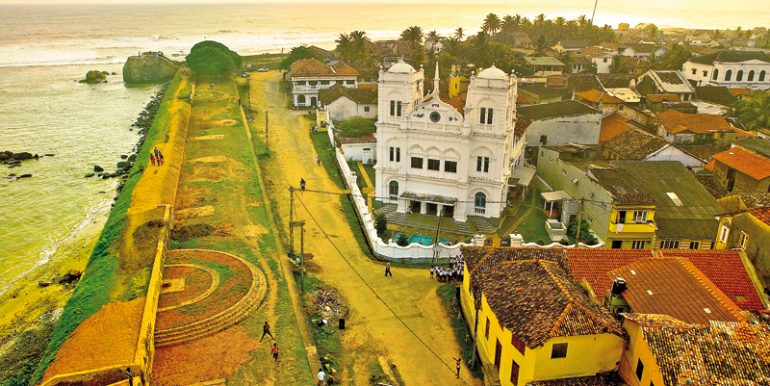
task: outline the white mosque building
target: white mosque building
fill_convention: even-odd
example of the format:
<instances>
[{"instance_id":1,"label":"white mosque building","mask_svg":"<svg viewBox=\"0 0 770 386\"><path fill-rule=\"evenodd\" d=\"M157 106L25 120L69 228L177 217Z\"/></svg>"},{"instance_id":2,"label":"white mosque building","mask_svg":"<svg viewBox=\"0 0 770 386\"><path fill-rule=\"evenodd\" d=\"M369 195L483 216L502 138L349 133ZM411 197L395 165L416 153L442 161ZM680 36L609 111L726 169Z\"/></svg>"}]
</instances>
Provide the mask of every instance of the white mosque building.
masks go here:
<instances>
[{"instance_id":1,"label":"white mosque building","mask_svg":"<svg viewBox=\"0 0 770 386\"><path fill-rule=\"evenodd\" d=\"M418 213L453 217L456 221L465 222L468 216L499 217L505 207L509 178L515 166L521 164L523 155L523 139L515 137L517 80L494 66L483 70L471 78L467 93L446 102L439 98L438 65L431 94L424 95L424 71L415 69L407 63L400 62L379 73L377 138L376 195L386 203L396 203L398 213Z\"/></svg>"}]
</instances>

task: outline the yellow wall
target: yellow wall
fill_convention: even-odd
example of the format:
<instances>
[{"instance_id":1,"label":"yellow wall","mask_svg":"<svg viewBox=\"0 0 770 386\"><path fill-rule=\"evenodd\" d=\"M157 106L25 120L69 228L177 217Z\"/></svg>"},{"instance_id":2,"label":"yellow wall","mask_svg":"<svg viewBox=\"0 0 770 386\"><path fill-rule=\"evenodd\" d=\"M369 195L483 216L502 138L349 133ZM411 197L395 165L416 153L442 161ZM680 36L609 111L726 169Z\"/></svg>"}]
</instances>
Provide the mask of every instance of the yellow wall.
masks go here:
<instances>
[{"instance_id":1,"label":"yellow wall","mask_svg":"<svg viewBox=\"0 0 770 386\"><path fill-rule=\"evenodd\" d=\"M609 233L646 233L653 234L655 231L654 219L655 213L655 206L646 206L620 207L616 206L611 209L610 214ZM634 211L643 210L647 211L647 221L652 221L648 223L634 223ZM618 212L624 210L626 211L625 220L625 224L623 224L622 232L616 232L618 223Z\"/></svg>"},{"instance_id":2,"label":"yellow wall","mask_svg":"<svg viewBox=\"0 0 770 386\"><path fill-rule=\"evenodd\" d=\"M491 311L487 302L486 297L482 294L479 316L477 346L481 360L492 369L494 363L496 343L500 342L502 350L499 372L500 384L504 386L514 386L510 379L513 359L519 365L519 373L518 382L515 386L523 386L532 381L587 376L616 369L622 355L624 344L623 338L610 333L591 335L551 338L541 346L534 349L528 348L522 353L512 345L512 333L502 325ZM468 298L469 293L467 285L468 277L466 272L461 298L466 296L463 306L467 304L471 311L466 313L466 320L473 329L472 300ZM550 359L552 347L554 343L568 343L567 358ZM488 339L485 335L487 318L490 321Z\"/></svg>"},{"instance_id":3,"label":"yellow wall","mask_svg":"<svg viewBox=\"0 0 770 386\"><path fill-rule=\"evenodd\" d=\"M664 386L662 374L643 336L640 326L635 322L628 320L624 320L624 326L629 336L629 343L626 352L624 353L619 372L624 381L631 386L647 386L651 385L660 386ZM639 358L643 362L644 368L641 380L636 377L636 369Z\"/></svg>"}]
</instances>

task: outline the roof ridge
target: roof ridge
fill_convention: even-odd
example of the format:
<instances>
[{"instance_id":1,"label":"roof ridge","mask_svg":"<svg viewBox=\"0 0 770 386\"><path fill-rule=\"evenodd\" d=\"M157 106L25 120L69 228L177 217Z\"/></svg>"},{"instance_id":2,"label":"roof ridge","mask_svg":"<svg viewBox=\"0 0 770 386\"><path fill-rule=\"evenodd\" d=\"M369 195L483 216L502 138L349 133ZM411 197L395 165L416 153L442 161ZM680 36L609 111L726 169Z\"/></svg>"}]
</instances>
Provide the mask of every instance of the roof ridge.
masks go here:
<instances>
[{"instance_id":1,"label":"roof ridge","mask_svg":"<svg viewBox=\"0 0 770 386\"><path fill-rule=\"evenodd\" d=\"M573 303L569 301L562 312L557 319L548 335L549 338L554 337L558 328L559 328L571 309L572 309Z\"/></svg>"},{"instance_id":2,"label":"roof ridge","mask_svg":"<svg viewBox=\"0 0 770 386\"><path fill-rule=\"evenodd\" d=\"M542 259L536 260L539 264L546 272L554 283L570 302L575 302L575 301L571 294L567 289L558 279L555 274L546 267L545 263Z\"/></svg>"},{"instance_id":3,"label":"roof ridge","mask_svg":"<svg viewBox=\"0 0 770 386\"><path fill-rule=\"evenodd\" d=\"M690 272L697 281L711 294L716 298L718 302L728 310L739 321L745 321L745 317L738 311L737 305L709 279L688 259L684 257L669 257L680 264L686 271Z\"/></svg>"},{"instance_id":4,"label":"roof ridge","mask_svg":"<svg viewBox=\"0 0 770 386\"><path fill-rule=\"evenodd\" d=\"M476 272L492 253L497 248L495 247L486 247L487 251L484 255L478 262L470 271L469 274L472 275Z\"/></svg>"}]
</instances>

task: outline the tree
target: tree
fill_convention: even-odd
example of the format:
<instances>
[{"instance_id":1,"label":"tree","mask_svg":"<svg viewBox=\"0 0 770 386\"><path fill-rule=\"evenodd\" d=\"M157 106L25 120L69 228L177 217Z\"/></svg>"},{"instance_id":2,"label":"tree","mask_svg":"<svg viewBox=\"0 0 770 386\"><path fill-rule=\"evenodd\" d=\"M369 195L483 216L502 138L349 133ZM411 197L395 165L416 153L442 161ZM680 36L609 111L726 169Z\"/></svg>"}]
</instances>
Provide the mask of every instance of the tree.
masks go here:
<instances>
[{"instance_id":1,"label":"tree","mask_svg":"<svg viewBox=\"0 0 770 386\"><path fill-rule=\"evenodd\" d=\"M462 41L465 36L465 31L462 27L458 27L455 31L454 33L454 37L459 40Z\"/></svg>"},{"instance_id":2,"label":"tree","mask_svg":"<svg viewBox=\"0 0 770 386\"><path fill-rule=\"evenodd\" d=\"M385 233L387 229L387 219L385 215L383 214L378 214L375 219L375 228L377 232L378 237L382 238Z\"/></svg>"},{"instance_id":3,"label":"tree","mask_svg":"<svg viewBox=\"0 0 770 386\"><path fill-rule=\"evenodd\" d=\"M483 31L493 36L500 30L501 24L500 18L494 13L489 13L485 18L482 27L482 31Z\"/></svg>"},{"instance_id":4,"label":"tree","mask_svg":"<svg viewBox=\"0 0 770 386\"><path fill-rule=\"evenodd\" d=\"M577 223L574 221L571 222L568 227L567 234L569 238L576 241L574 243L582 242L588 245L595 245L598 241L595 235L591 232L590 228L590 224L586 220L581 221L580 228L580 240L575 240L576 235L577 227Z\"/></svg>"},{"instance_id":5,"label":"tree","mask_svg":"<svg viewBox=\"0 0 770 386\"><path fill-rule=\"evenodd\" d=\"M361 67L365 67L371 62L371 53L370 42L365 31L354 31L350 33L350 37L352 45L353 53L351 61Z\"/></svg>"},{"instance_id":6,"label":"tree","mask_svg":"<svg viewBox=\"0 0 770 386\"><path fill-rule=\"evenodd\" d=\"M431 30L433 31L429 31L426 37L426 40L432 43L436 43L440 41L441 37L437 32L436 30Z\"/></svg>"},{"instance_id":7,"label":"tree","mask_svg":"<svg viewBox=\"0 0 770 386\"><path fill-rule=\"evenodd\" d=\"M202 41L193 46L186 58L188 65L193 72L206 76L219 77L237 71L241 66L241 57L236 53L223 44L215 41Z\"/></svg>"},{"instance_id":8,"label":"tree","mask_svg":"<svg viewBox=\"0 0 770 386\"><path fill-rule=\"evenodd\" d=\"M548 45L546 41L545 36L541 34L542 35L539 35L534 44L534 52L535 56L543 56L545 52L548 47Z\"/></svg>"},{"instance_id":9,"label":"tree","mask_svg":"<svg viewBox=\"0 0 770 386\"><path fill-rule=\"evenodd\" d=\"M409 245L409 240L406 234L402 233L399 233L396 237L396 244L400 246L405 247Z\"/></svg>"},{"instance_id":10,"label":"tree","mask_svg":"<svg viewBox=\"0 0 770 386\"><path fill-rule=\"evenodd\" d=\"M751 97L745 97L744 99L738 100L735 104L736 115L739 122L749 129L770 128L770 92L767 91Z\"/></svg>"},{"instance_id":11,"label":"tree","mask_svg":"<svg viewBox=\"0 0 770 386\"><path fill-rule=\"evenodd\" d=\"M342 59L346 61L350 61L350 59L353 55L353 43L351 38L349 34L341 33L335 41L337 45L335 49L336 54Z\"/></svg>"},{"instance_id":12,"label":"tree","mask_svg":"<svg viewBox=\"0 0 770 386\"><path fill-rule=\"evenodd\" d=\"M313 58L323 60L324 58L320 56L316 51L314 51L308 47L303 45L292 48L288 55L282 60L281 65L281 69L288 69L292 63L298 60L305 59Z\"/></svg>"},{"instance_id":13,"label":"tree","mask_svg":"<svg viewBox=\"0 0 770 386\"><path fill-rule=\"evenodd\" d=\"M408 43L413 47L420 45L422 45L424 34L420 26L411 26L401 32L400 39Z\"/></svg>"},{"instance_id":14,"label":"tree","mask_svg":"<svg viewBox=\"0 0 770 386\"><path fill-rule=\"evenodd\" d=\"M681 70L684 63L689 60L692 55L690 51L686 49L683 45L679 44L671 44L668 48L665 53L660 59L660 65L663 69L676 70Z\"/></svg>"}]
</instances>

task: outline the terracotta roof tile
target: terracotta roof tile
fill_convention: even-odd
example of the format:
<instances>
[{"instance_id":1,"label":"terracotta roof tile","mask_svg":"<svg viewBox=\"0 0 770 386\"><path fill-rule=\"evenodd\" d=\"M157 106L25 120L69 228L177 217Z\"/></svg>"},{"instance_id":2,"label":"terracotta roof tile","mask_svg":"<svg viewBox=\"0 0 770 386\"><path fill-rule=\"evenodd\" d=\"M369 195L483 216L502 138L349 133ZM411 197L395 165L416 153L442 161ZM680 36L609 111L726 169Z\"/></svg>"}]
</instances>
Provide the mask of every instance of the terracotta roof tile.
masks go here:
<instances>
[{"instance_id":1,"label":"terracotta roof tile","mask_svg":"<svg viewBox=\"0 0 770 386\"><path fill-rule=\"evenodd\" d=\"M646 97L647 101L652 103L667 102L676 102L680 101L680 97L675 94L647 94Z\"/></svg>"},{"instance_id":2,"label":"terracotta roof tile","mask_svg":"<svg viewBox=\"0 0 770 386\"><path fill-rule=\"evenodd\" d=\"M759 310L764 308L758 293L743 264L739 251L695 250L633 250L580 248L566 250L567 260L574 279L578 281L586 280L598 297L603 297L611 287L612 281L607 273L641 259L655 256L678 257L686 258L692 263L739 307L744 310Z\"/></svg>"},{"instance_id":3,"label":"terracotta roof tile","mask_svg":"<svg viewBox=\"0 0 770 386\"><path fill-rule=\"evenodd\" d=\"M744 320L735 304L689 261L683 258L647 258L641 259L607 273L610 279L621 277L627 281L627 288L621 294L635 313L646 313L669 315L680 320L691 323L706 324L711 320L732 321Z\"/></svg>"},{"instance_id":4,"label":"terracotta roof tile","mask_svg":"<svg viewBox=\"0 0 770 386\"><path fill-rule=\"evenodd\" d=\"M527 129L531 124L532 122L524 117L518 114L517 115L516 122L514 130L514 133L515 137L522 138L524 135Z\"/></svg>"},{"instance_id":5,"label":"terracotta roof tile","mask_svg":"<svg viewBox=\"0 0 770 386\"><path fill-rule=\"evenodd\" d=\"M768 225L770 225L770 207L763 207L761 208L757 208L750 210L750 213L755 217L764 223Z\"/></svg>"},{"instance_id":6,"label":"terracotta roof tile","mask_svg":"<svg viewBox=\"0 0 770 386\"><path fill-rule=\"evenodd\" d=\"M669 109L656 115L659 122L665 129L668 133L675 134L689 132L699 134L706 134L730 132L735 132L735 128L721 115L705 114L689 114L680 112L673 109Z\"/></svg>"},{"instance_id":7,"label":"terracotta roof tile","mask_svg":"<svg viewBox=\"0 0 770 386\"><path fill-rule=\"evenodd\" d=\"M740 147L735 147L713 155L714 160L737 170L742 173L747 175L756 180L761 180L770 177L770 159L764 157L756 153L744 149Z\"/></svg>"},{"instance_id":8,"label":"terracotta roof tile","mask_svg":"<svg viewBox=\"0 0 770 386\"><path fill-rule=\"evenodd\" d=\"M481 290L493 312L501 323L531 349L544 344L549 338L607 333L623 334L619 323L606 308L591 300L581 288L574 284L568 270L561 267L558 262L543 260L513 260L498 263L479 278Z\"/></svg>"},{"instance_id":9,"label":"terracotta roof tile","mask_svg":"<svg viewBox=\"0 0 770 386\"><path fill-rule=\"evenodd\" d=\"M770 328L766 320L758 323L712 322L709 326L669 327L641 326L642 334L656 361L666 385L770 385Z\"/></svg>"},{"instance_id":10,"label":"terracotta roof tile","mask_svg":"<svg viewBox=\"0 0 770 386\"><path fill-rule=\"evenodd\" d=\"M576 97L593 103L612 104L623 104L623 101L605 92L594 89L589 89L589 90L578 92L575 95Z\"/></svg>"},{"instance_id":11,"label":"terracotta roof tile","mask_svg":"<svg viewBox=\"0 0 770 386\"><path fill-rule=\"evenodd\" d=\"M621 157L620 159L627 160L644 160L656 153L669 144L662 138L637 128L632 127L618 133L607 140L602 145L602 147ZM604 121L602 127L602 134L604 134ZM622 123L617 125L618 126L625 124L631 126L626 123Z\"/></svg>"},{"instance_id":12,"label":"terracotta roof tile","mask_svg":"<svg viewBox=\"0 0 770 386\"><path fill-rule=\"evenodd\" d=\"M291 63L290 70L291 77L343 77L358 76L358 72L353 68L343 62L339 61L331 65L324 63L319 60L312 58L308 59L301 59Z\"/></svg>"},{"instance_id":13,"label":"terracotta roof tile","mask_svg":"<svg viewBox=\"0 0 770 386\"><path fill-rule=\"evenodd\" d=\"M617 386L626 385L626 383L621 380L617 374L609 374L605 375L600 375L570 378L541 381L534 381L527 383L527 386Z\"/></svg>"},{"instance_id":14,"label":"terracotta roof tile","mask_svg":"<svg viewBox=\"0 0 770 386\"><path fill-rule=\"evenodd\" d=\"M464 115L464 109L467 97L467 92L463 92L452 98L445 98L447 99L442 98L442 101L454 107L459 113Z\"/></svg>"}]
</instances>

